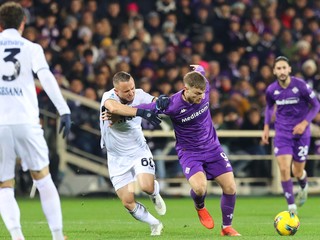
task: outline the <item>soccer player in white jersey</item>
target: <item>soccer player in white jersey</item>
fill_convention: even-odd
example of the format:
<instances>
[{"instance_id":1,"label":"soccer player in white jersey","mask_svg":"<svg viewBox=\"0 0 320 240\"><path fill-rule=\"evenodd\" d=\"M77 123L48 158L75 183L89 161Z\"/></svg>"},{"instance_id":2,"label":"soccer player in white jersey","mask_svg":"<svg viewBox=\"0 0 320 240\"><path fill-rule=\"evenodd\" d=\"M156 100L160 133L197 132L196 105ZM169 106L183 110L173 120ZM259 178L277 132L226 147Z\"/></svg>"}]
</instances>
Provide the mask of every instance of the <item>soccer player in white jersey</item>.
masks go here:
<instances>
[{"instance_id":1,"label":"soccer player in white jersey","mask_svg":"<svg viewBox=\"0 0 320 240\"><path fill-rule=\"evenodd\" d=\"M60 197L49 172L49 168L48 149L39 120L39 111L33 73L37 75L44 89L56 107L61 117L60 128L60 133L63 129L64 138L68 133L71 125L70 114L70 110L62 96L55 78L50 71L44 55L43 49L37 44L31 42L21 36L24 29L25 21L25 16L22 8L19 4L12 2L8 2L0 6L0 117L0 214L9 232L12 240L24 240L20 222L20 211L14 195L14 184L16 157L19 156L22 162L22 167L24 171L29 170L33 179L35 185L39 191L42 208L47 220L52 236L52 240L64 240L63 232L62 215L60 203Z\"/></svg>"},{"instance_id":2,"label":"soccer player in white jersey","mask_svg":"<svg viewBox=\"0 0 320 240\"><path fill-rule=\"evenodd\" d=\"M266 91L266 98L267 104L265 112L265 119L264 130L262 136L262 143L269 144L269 130L272 117L275 111L276 118L274 125L275 130L274 145L274 150L280 171L282 189L288 205L288 210L297 213L297 206L302 206L307 199L308 189L308 185L307 174L305 170L311 135L310 128L310 123L319 111L320 107L320 103L312 89L308 86L304 80L290 75L291 73L291 67L287 58L283 56L279 56L275 60L273 68L273 72L277 79L276 81L269 85ZM293 192L293 183L291 177L291 170L293 176L297 178L300 189L295 199Z\"/></svg>"},{"instance_id":3,"label":"soccer player in white jersey","mask_svg":"<svg viewBox=\"0 0 320 240\"><path fill-rule=\"evenodd\" d=\"M101 147L107 149L108 167L110 178L118 196L122 202L123 205L135 219L150 225L152 236L160 235L163 228L161 221L156 218L140 203L135 201L134 194L134 182L137 180L142 191L148 194L153 203L158 214L163 216L166 212L166 205L159 193L159 185L155 178L155 166L152 154L147 144L142 131L141 122L141 116L155 125L161 122L152 111L128 107L131 117L119 117L124 114L121 109L122 104L129 106L133 106L154 101L155 98L141 89L135 89L135 84L134 80L130 74L125 72L119 72L114 75L113 80L114 88L109 91L104 93L101 103L101 109L106 108L110 115L109 121L100 120L101 134Z\"/></svg>"}]
</instances>

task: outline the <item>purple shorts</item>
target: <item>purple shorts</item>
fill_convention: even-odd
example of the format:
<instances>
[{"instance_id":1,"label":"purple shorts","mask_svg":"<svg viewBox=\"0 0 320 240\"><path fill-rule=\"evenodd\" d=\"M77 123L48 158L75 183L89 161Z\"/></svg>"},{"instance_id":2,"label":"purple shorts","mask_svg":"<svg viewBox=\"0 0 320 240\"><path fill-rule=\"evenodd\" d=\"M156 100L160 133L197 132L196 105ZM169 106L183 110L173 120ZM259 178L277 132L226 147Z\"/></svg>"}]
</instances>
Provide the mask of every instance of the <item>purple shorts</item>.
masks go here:
<instances>
[{"instance_id":1,"label":"purple shorts","mask_svg":"<svg viewBox=\"0 0 320 240\"><path fill-rule=\"evenodd\" d=\"M292 138L292 136L285 137L283 136L279 137L275 136L274 141L274 148L275 156L284 155L291 155L293 156L293 160L299 162L303 162L307 160L308 150L309 152L310 141L310 137L294 138Z\"/></svg>"},{"instance_id":2,"label":"purple shorts","mask_svg":"<svg viewBox=\"0 0 320 240\"><path fill-rule=\"evenodd\" d=\"M227 155L224 152L220 145L219 147L214 150L209 151L205 152L197 152L182 150L178 152L179 161L181 166L182 166L183 172L186 178L189 179L191 176L200 171L205 173L208 180L212 180L224 173L230 172L234 171L228 159Z\"/></svg>"}]
</instances>

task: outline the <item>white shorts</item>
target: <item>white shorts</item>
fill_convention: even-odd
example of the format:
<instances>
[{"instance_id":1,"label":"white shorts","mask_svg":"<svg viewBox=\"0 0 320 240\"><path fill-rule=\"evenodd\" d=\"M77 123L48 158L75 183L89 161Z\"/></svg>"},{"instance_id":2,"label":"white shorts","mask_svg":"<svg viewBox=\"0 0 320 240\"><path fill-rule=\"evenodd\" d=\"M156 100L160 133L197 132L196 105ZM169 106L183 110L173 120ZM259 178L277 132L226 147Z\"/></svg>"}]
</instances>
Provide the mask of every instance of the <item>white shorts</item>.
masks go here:
<instances>
[{"instance_id":1,"label":"white shorts","mask_svg":"<svg viewBox=\"0 0 320 240\"><path fill-rule=\"evenodd\" d=\"M121 174L117 175L110 176L110 179L116 191L132 182L136 181L136 176L139 174L144 173L148 173L154 175L155 175L155 164L153 158L153 157L150 151L145 151L143 154L139 153L140 154L133 159L131 158L127 160L129 161L133 161L133 166L125 172ZM116 158L112 156L108 156L108 158L113 158L117 159Z\"/></svg>"},{"instance_id":2,"label":"white shorts","mask_svg":"<svg viewBox=\"0 0 320 240\"><path fill-rule=\"evenodd\" d=\"M48 149L47 144L44 138L43 131L40 124L34 125L27 124L29 125L0 125L0 181L2 182L8 180L13 179L15 175L16 158L19 157L21 158L21 163L23 171L31 170L38 171L49 165Z\"/></svg>"}]
</instances>

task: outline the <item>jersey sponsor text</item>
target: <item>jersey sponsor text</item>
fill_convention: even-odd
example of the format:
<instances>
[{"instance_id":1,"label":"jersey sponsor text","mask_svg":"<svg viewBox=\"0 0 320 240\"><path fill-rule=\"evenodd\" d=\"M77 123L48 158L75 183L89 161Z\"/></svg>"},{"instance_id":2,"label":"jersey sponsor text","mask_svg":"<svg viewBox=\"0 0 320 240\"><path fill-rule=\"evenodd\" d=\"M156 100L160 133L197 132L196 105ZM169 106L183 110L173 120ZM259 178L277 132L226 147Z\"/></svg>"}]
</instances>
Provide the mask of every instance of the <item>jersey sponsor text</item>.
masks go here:
<instances>
[{"instance_id":1,"label":"jersey sponsor text","mask_svg":"<svg viewBox=\"0 0 320 240\"><path fill-rule=\"evenodd\" d=\"M297 104L299 102L299 98L287 98L289 99L276 100L276 104L279 105L286 105Z\"/></svg>"},{"instance_id":2,"label":"jersey sponsor text","mask_svg":"<svg viewBox=\"0 0 320 240\"><path fill-rule=\"evenodd\" d=\"M208 111L209 105L209 103L207 103L204 107L197 111L193 113L189 116L187 117L182 119L182 122L186 122L191 120L199 116L205 112L207 109Z\"/></svg>"},{"instance_id":3,"label":"jersey sponsor text","mask_svg":"<svg viewBox=\"0 0 320 240\"><path fill-rule=\"evenodd\" d=\"M6 95L13 96L23 96L23 92L21 88L17 88L5 87L0 87L0 95L8 96Z\"/></svg>"},{"instance_id":4,"label":"jersey sponsor text","mask_svg":"<svg viewBox=\"0 0 320 240\"><path fill-rule=\"evenodd\" d=\"M1 40L0 43L1 46L11 46L13 45L18 46L22 46L25 44L21 41L15 40Z\"/></svg>"}]
</instances>

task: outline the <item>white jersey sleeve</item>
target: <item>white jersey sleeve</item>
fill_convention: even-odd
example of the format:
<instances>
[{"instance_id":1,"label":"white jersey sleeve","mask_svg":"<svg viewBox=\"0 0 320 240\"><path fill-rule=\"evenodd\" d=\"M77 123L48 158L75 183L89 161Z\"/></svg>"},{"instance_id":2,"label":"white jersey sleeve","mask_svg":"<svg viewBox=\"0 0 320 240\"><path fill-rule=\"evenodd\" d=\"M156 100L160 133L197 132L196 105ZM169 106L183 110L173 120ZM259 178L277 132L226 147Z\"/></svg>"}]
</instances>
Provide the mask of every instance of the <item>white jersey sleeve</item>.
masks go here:
<instances>
[{"instance_id":1,"label":"white jersey sleeve","mask_svg":"<svg viewBox=\"0 0 320 240\"><path fill-rule=\"evenodd\" d=\"M40 81L43 88L55 106L58 111L60 116L64 114L70 114L70 110L67 104L62 95L56 80L54 76L49 69L41 68L38 72L38 77Z\"/></svg>"},{"instance_id":2,"label":"white jersey sleeve","mask_svg":"<svg viewBox=\"0 0 320 240\"><path fill-rule=\"evenodd\" d=\"M30 54L32 54L31 63L33 72L37 74L38 74L38 71L42 69L49 69L49 67L45 58L44 52L41 46L37 44L34 43L32 48L30 48Z\"/></svg>"}]
</instances>

